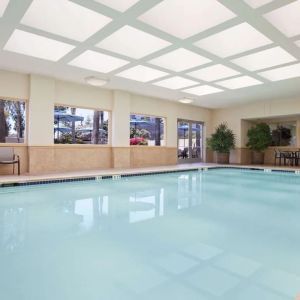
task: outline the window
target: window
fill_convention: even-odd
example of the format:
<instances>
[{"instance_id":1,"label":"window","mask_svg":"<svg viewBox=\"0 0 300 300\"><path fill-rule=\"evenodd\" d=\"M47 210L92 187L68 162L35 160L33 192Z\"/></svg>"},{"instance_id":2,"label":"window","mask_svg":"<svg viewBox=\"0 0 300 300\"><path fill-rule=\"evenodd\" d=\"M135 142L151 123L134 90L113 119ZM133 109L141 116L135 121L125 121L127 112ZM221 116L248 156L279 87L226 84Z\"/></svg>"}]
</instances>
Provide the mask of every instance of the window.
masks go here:
<instances>
[{"instance_id":1,"label":"window","mask_svg":"<svg viewBox=\"0 0 300 300\"><path fill-rule=\"evenodd\" d=\"M54 144L108 144L108 130L109 112L89 109L71 107L63 106L55 106L54 111Z\"/></svg>"},{"instance_id":2,"label":"window","mask_svg":"<svg viewBox=\"0 0 300 300\"><path fill-rule=\"evenodd\" d=\"M157 146L165 146L165 133L164 135L165 127L165 119L158 117L153 117L141 115L131 114L130 117L130 145L134 145Z\"/></svg>"},{"instance_id":3,"label":"window","mask_svg":"<svg viewBox=\"0 0 300 300\"><path fill-rule=\"evenodd\" d=\"M270 125L272 137L272 146L296 146L296 122L283 122L281 123L271 123Z\"/></svg>"},{"instance_id":4,"label":"window","mask_svg":"<svg viewBox=\"0 0 300 300\"><path fill-rule=\"evenodd\" d=\"M24 143L25 136L26 118L25 101L0 99L0 143Z\"/></svg>"}]
</instances>

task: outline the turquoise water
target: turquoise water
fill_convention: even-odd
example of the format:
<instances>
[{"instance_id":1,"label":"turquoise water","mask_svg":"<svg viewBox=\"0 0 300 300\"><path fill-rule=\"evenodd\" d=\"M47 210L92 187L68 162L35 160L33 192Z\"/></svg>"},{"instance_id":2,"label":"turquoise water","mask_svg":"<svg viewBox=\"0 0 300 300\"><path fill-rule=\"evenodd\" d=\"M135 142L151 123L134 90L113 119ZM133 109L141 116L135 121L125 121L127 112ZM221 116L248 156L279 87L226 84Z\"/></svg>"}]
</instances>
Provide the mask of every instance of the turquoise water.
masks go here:
<instances>
[{"instance_id":1,"label":"turquoise water","mask_svg":"<svg viewBox=\"0 0 300 300\"><path fill-rule=\"evenodd\" d=\"M36 187L0 188L0 300L150 300L172 299L177 300L214 300L218 299L235 300L294 300L300 292L300 176L285 174L267 174L249 171L219 169L206 172L190 172L134 177L113 181L55 184Z\"/></svg>"}]
</instances>

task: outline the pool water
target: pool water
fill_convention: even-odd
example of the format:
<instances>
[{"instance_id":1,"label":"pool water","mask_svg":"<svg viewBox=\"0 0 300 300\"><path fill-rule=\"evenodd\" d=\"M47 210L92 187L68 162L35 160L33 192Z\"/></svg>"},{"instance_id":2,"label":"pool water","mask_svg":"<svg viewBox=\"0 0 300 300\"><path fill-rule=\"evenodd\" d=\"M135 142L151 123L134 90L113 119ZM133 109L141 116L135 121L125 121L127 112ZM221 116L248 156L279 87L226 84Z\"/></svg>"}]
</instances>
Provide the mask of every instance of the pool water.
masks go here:
<instances>
[{"instance_id":1,"label":"pool water","mask_svg":"<svg viewBox=\"0 0 300 300\"><path fill-rule=\"evenodd\" d=\"M123 178L119 180L109 180L0 189L0 300L7 300L163 300L214 300L218 299L235 300L294 300L300 292L300 176L289 174L266 174L262 172L227 169L215 169L204 172L197 171Z\"/></svg>"}]
</instances>

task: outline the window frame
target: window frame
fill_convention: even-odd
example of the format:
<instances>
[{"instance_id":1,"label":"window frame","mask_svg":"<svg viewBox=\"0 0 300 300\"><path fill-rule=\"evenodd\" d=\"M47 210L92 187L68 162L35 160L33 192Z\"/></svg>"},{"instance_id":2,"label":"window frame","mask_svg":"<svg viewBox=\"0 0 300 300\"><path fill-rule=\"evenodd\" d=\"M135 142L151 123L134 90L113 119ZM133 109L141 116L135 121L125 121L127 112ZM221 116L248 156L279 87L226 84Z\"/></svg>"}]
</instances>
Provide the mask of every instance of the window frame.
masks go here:
<instances>
[{"instance_id":1,"label":"window frame","mask_svg":"<svg viewBox=\"0 0 300 300\"><path fill-rule=\"evenodd\" d=\"M54 141L54 136L53 139L53 145L56 147L111 147L112 135L112 110L108 109L105 109L97 107L85 106L62 103L58 102L54 102L53 107L53 126L54 124L54 114L55 106L61 106L70 108L74 108L90 110L97 111L104 111L108 113L108 140L107 144L75 144L55 144Z\"/></svg>"},{"instance_id":2,"label":"window frame","mask_svg":"<svg viewBox=\"0 0 300 300\"><path fill-rule=\"evenodd\" d=\"M298 122L297 120L293 120L279 121L271 120L273 121L266 122L269 126L273 125L285 127L285 123L287 125L295 124L295 144L293 145L272 145L269 147L276 148L297 148L298 142L298 137L297 133L298 129L297 126ZM271 128L271 132L272 134L272 130Z\"/></svg>"},{"instance_id":3,"label":"window frame","mask_svg":"<svg viewBox=\"0 0 300 300\"><path fill-rule=\"evenodd\" d=\"M0 141L0 147L19 147L28 146L28 135L29 117L29 100L26 98L14 97L0 96L0 102L1 100L8 101L15 101L24 102L25 104L25 124L24 137L24 141L21 143L1 143Z\"/></svg>"},{"instance_id":4,"label":"window frame","mask_svg":"<svg viewBox=\"0 0 300 300\"><path fill-rule=\"evenodd\" d=\"M165 116L157 115L142 113L130 112L129 115L129 146L132 147L136 147L141 148L139 147L153 148L164 147L168 147L167 130L168 118ZM156 118L160 118L165 120L164 125L164 135L165 145L160 145L156 146L156 145L151 146L147 145L130 145L130 123L131 115L138 115L148 117Z\"/></svg>"}]
</instances>

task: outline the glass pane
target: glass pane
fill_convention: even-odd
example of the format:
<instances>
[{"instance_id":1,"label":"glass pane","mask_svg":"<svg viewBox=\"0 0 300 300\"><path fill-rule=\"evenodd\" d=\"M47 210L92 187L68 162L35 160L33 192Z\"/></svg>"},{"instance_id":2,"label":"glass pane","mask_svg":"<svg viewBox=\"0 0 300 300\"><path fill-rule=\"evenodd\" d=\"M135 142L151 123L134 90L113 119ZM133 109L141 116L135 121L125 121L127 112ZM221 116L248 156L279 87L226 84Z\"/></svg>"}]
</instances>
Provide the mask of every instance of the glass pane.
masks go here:
<instances>
[{"instance_id":1,"label":"glass pane","mask_svg":"<svg viewBox=\"0 0 300 300\"><path fill-rule=\"evenodd\" d=\"M95 111L97 110L79 108L60 106L55 106L54 111L54 140L56 144L108 144L108 125L109 113L104 111Z\"/></svg>"},{"instance_id":2,"label":"glass pane","mask_svg":"<svg viewBox=\"0 0 300 300\"><path fill-rule=\"evenodd\" d=\"M192 158L199 159L201 159L201 149L202 129L202 125L199 123L192 123Z\"/></svg>"},{"instance_id":3,"label":"glass pane","mask_svg":"<svg viewBox=\"0 0 300 300\"><path fill-rule=\"evenodd\" d=\"M189 123L187 122L181 121L179 122L178 123L178 158L181 159L186 159L190 157L189 137Z\"/></svg>"},{"instance_id":4,"label":"glass pane","mask_svg":"<svg viewBox=\"0 0 300 300\"><path fill-rule=\"evenodd\" d=\"M272 139L272 146L296 146L296 122L285 122L281 123L275 123L269 124L271 129Z\"/></svg>"},{"instance_id":5,"label":"glass pane","mask_svg":"<svg viewBox=\"0 0 300 300\"><path fill-rule=\"evenodd\" d=\"M165 140L164 130L165 126L165 120L164 118L139 115L132 114L130 117L130 145L139 145L158 146L162 146L166 145Z\"/></svg>"},{"instance_id":6,"label":"glass pane","mask_svg":"<svg viewBox=\"0 0 300 300\"><path fill-rule=\"evenodd\" d=\"M12 101L0 99L0 143L24 143L25 136L26 116L25 101Z\"/></svg>"}]
</instances>

